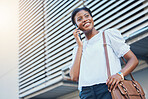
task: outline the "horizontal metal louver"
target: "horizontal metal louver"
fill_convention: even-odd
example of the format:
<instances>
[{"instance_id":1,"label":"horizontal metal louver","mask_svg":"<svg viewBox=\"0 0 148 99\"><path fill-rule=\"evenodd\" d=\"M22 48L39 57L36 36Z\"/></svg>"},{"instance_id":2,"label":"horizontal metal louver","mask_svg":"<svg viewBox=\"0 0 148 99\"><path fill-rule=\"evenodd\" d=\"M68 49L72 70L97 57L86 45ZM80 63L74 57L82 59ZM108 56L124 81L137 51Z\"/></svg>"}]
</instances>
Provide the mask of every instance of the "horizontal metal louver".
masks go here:
<instances>
[{"instance_id":1,"label":"horizontal metal louver","mask_svg":"<svg viewBox=\"0 0 148 99\"><path fill-rule=\"evenodd\" d=\"M46 73L45 68L46 70L45 63L45 45L44 41L45 41L44 35L45 37L44 30L45 26L44 25L44 17L43 0L23 0L18 4L20 4L19 13L19 34L20 32L19 39L19 86L20 92L19 90L20 97L22 97L30 90L38 86L42 83L45 83Z\"/></svg>"},{"instance_id":2,"label":"horizontal metal louver","mask_svg":"<svg viewBox=\"0 0 148 99\"><path fill-rule=\"evenodd\" d=\"M42 0L31 1L27 0L26 2L24 1L20 1L20 8L19 13L20 11L19 29L20 33L19 38L19 79L20 97L24 97L28 95L44 88L59 81L60 80L62 80L62 73L61 69L70 64L72 55L71 52L76 43L75 43L73 35L72 37L72 32L75 27L72 25L70 17L71 16L71 12L77 7L82 7L83 3L83 1L64 0Z\"/></svg>"},{"instance_id":3,"label":"horizontal metal louver","mask_svg":"<svg viewBox=\"0 0 148 99\"><path fill-rule=\"evenodd\" d=\"M148 2L145 1L147 0L117 0L101 0L97 1L99 0L92 1L94 0L89 0L84 4L92 11L94 22L95 20L95 25L96 29L99 29L116 28L120 30L125 38L128 39L130 35L132 35L138 31L138 30L143 29L146 27L147 27L148 21L147 17L148 17L147 11L148 12L146 7L148 6Z\"/></svg>"},{"instance_id":4,"label":"horizontal metal louver","mask_svg":"<svg viewBox=\"0 0 148 99\"><path fill-rule=\"evenodd\" d=\"M139 33L139 30L144 31L147 26L148 17L147 10L148 2L145 0L20 0L19 3L19 86L20 92L19 90L20 97L26 97L43 89L57 83L63 79L62 74L62 69L65 68L68 70L68 66L71 64L73 47L77 45L75 41L72 33L75 28L71 21L71 13L75 8L79 7L83 7L84 5L89 8L92 12L93 17L95 25L96 30L111 28L116 28L120 30L125 38L127 39ZM82 38L84 41L84 35L82 32Z\"/></svg>"}]
</instances>

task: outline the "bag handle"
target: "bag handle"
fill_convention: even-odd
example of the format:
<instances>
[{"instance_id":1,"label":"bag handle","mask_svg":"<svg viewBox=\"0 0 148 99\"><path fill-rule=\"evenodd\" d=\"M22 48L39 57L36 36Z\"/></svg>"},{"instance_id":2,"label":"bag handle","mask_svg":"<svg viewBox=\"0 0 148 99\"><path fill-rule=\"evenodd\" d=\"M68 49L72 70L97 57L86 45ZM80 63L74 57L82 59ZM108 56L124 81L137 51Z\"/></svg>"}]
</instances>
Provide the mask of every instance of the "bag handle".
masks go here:
<instances>
[{"instance_id":1,"label":"bag handle","mask_svg":"<svg viewBox=\"0 0 148 99\"><path fill-rule=\"evenodd\" d=\"M103 43L105 54L106 61L107 69L107 74L109 78L111 76L110 69L109 60L108 56L107 47L105 36L104 31L103 32ZM133 76L130 72L130 75L133 81L135 81ZM122 58L124 57L121 58L124 64L125 66L126 64L126 63L124 59Z\"/></svg>"}]
</instances>

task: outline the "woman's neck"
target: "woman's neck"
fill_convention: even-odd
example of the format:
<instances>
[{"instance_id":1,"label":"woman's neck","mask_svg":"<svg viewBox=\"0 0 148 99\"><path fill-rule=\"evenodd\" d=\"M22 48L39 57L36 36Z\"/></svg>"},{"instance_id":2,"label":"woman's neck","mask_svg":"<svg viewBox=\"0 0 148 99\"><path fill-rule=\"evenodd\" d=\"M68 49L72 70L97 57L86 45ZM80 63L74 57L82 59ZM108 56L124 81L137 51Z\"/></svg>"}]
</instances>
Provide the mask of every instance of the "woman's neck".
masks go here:
<instances>
[{"instance_id":1,"label":"woman's neck","mask_svg":"<svg viewBox=\"0 0 148 99\"><path fill-rule=\"evenodd\" d=\"M93 29L88 31L84 31L84 33L86 37L88 40L92 38L92 37L98 33L98 32L94 27Z\"/></svg>"}]
</instances>

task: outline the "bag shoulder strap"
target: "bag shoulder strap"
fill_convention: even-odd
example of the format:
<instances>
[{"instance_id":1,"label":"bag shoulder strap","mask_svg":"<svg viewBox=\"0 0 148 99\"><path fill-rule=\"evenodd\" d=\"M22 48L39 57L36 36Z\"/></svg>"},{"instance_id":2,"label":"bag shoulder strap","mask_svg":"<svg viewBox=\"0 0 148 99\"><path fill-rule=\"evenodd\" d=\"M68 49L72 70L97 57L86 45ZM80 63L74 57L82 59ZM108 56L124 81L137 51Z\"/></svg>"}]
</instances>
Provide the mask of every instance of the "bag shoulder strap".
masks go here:
<instances>
[{"instance_id":1,"label":"bag shoulder strap","mask_svg":"<svg viewBox=\"0 0 148 99\"><path fill-rule=\"evenodd\" d=\"M110 71L109 60L108 56L107 47L105 36L104 31L103 32L103 43L105 54L106 62L107 70L107 74L109 78L111 75Z\"/></svg>"},{"instance_id":2,"label":"bag shoulder strap","mask_svg":"<svg viewBox=\"0 0 148 99\"><path fill-rule=\"evenodd\" d=\"M105 36L104 30L103 32L103 43L105 54L106 62L107 70L107 74L109 78L111 76L110 69L109 60L108 56L107 47ZM134 78L130 72L130 75L133 81L135 81ZM124 64L126 65L126 63L123 58L124 57L121 58Z\"/></svg>"}]
</instances>

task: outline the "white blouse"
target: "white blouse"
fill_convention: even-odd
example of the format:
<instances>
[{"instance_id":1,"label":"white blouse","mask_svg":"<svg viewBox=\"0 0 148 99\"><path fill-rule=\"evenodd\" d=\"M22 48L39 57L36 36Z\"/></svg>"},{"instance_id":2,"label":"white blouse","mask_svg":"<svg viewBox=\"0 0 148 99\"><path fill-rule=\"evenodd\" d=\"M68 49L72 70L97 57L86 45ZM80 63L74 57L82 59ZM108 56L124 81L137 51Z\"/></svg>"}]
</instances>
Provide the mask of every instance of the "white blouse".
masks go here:
<instances>
[{"instance_id":1,"label":"white blouse","mask_svg":"<svg viewBox=\"0 0 148 99\"><path fill-rule=\"evenodd\" d=\"M78 88L81 92L81 88L84 86L89 86L102 83L106 83L107 77L108 79L107 73L107 69L105 55L103 44L103 30L100 30L99 33L94 36L89 40L85 39L83 43L83 49L80 66L79 80L79 84ZM107 46L109 60L111 75L115 74L121 70L120 57L123 56L130 50L130 46L126 44L124 39L121 34L119 30L112 28L113 29L109 29L105 30L105 35ZM73 65L76 54L78 46L77 48L77 45L73 50L72 63ZM69 68L71 69L72 65L71 64Z\"/></svg>"}]
</instances>

